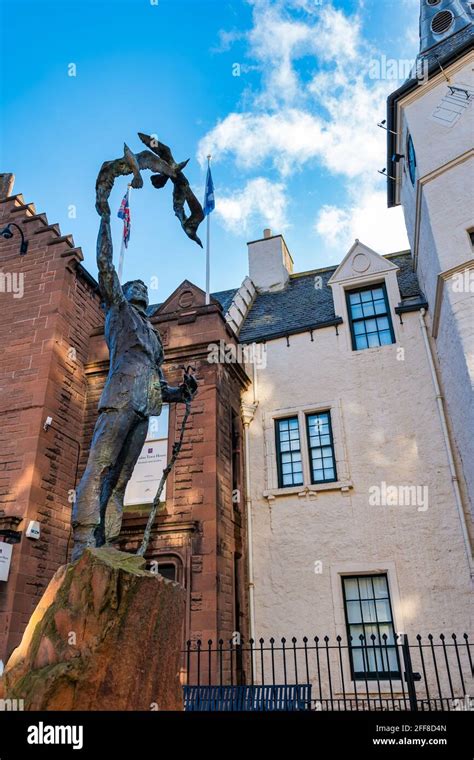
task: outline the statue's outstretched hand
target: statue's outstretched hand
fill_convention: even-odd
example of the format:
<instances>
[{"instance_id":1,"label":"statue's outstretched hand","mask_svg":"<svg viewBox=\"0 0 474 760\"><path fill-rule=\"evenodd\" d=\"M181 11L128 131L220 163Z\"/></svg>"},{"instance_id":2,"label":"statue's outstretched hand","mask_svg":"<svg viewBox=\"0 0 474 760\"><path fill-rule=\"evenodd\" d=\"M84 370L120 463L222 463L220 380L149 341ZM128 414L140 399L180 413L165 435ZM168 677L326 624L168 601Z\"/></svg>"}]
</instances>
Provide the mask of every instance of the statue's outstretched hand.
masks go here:
<instances>
[{"instance_id":1,"label":"statue's outstretched hand","mask_svg":"<svg viewBox=\"0 0 474 760\"><path fill-rule=\"evenodd\" d=\"M189 367L185 370L183 381L180 386L183 396L185 400L192 400L196 394L198 389L198 385L196 380L193 374L193 368Z\"/></svg>"}]
</instances>

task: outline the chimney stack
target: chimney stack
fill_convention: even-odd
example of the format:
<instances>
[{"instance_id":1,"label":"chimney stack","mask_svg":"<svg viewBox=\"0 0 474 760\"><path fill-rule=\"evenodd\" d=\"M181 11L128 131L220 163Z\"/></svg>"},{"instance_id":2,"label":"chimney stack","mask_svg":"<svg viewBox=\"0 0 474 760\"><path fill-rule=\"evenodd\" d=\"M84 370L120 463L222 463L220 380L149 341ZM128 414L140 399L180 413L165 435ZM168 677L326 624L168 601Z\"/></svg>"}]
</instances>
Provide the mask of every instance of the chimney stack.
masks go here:
<instances>
[{"instance_id":1,"label":"chimney stack","mask_svg":"<svg viewBox=\"0 0 474 760\"><path fill-rule=\"evenodd\" d=\"M11 196L12 194L15 178L12 173L0 173L0 200L3 200Z\"/></svg>"},{"instance_id":2,"label":"chimney stack","mask_svg":"<svg viewBox=\"0 0 474 760\"><path fill-rule=\"evenodd\" d=\"M267 228L263 230L263 238L248 243L249 267L249 275L258 292L272 292L282 290L286 287L290 275L293 271L293 261L282 235L273 235L271 229Z\"/></svg>"}]
</instances>

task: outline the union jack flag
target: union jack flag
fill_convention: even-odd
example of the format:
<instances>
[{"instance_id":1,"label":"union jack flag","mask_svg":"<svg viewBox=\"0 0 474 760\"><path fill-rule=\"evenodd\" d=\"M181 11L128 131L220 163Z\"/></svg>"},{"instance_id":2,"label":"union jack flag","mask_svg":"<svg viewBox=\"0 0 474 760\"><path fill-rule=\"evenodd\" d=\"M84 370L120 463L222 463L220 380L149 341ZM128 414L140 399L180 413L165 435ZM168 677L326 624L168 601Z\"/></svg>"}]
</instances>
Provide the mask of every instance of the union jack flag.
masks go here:
<instances>
[{"instance_id":1,"label":"union jack flag","mask_svg":"<svg viewBox=\"0 0 474 760\"><path fill-rule=\"evenodd\" d=\"M130 236L131 222L129 200L129 193L128 189L122 200L120 208L117 215L119 219L123 219L123 243L127 249Z\"/></svg>"}]
</instances>

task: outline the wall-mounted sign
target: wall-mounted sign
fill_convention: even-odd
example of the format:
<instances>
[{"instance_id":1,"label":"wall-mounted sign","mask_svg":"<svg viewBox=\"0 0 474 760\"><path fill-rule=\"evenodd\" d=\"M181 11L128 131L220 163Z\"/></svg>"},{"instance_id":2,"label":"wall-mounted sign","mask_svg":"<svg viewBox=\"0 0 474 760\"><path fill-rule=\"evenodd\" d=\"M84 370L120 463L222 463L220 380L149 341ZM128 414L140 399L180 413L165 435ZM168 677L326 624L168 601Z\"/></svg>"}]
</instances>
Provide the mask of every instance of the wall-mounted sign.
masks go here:
<instances>
[{"instance_id":1,"label":"wall-mounted sign","mask_svg":"<svg viewBox=\"0 0 474 760\"><path fill-rule=\"evenodd\" d=\"M40 539L40 525L38 521L33 521L33 520L29 522L25 535L29 538L36 539Z\"/></svg>"},{"instance_id":2,"label":"wall-mounted sign","mask_svg":"<svg viewBox=\"0 0 474 760\"><path fill-rule=\"evenodd\" d=\"M150 417L148 435L139 458L125 492L124 505L129 506L152 503L156 494L162 474L167 462L169 411L168 405L164 405L160 417ZM166 485L160 498L164 500L166 496Z\"/></svg>"},{"instance_id":3,"label":"wall-mounted sign","mask_svg":"<svg viewBox=\"0 0 474 760\"><path fill-rule=\"evenodd\" d=\"M0 581L7 581L8 579L11 561L12 552L13 546L4 542L0 542Z\"/></svg>"}]
</instances>

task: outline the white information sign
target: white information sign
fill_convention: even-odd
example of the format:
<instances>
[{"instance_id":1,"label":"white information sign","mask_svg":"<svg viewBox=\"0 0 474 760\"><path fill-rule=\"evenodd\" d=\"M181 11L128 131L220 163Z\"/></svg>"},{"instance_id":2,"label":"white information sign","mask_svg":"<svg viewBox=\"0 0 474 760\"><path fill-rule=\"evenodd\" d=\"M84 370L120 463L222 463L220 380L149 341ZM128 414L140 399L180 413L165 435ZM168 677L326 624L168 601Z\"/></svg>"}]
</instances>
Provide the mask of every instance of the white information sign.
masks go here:
<instances>
[{"instance_id":1,"label":"white information sign","mask_svg":"<svg viewBox=\"0 0 474 760\"><path fill-rule=\"evenodd\" d=\"M169 407L165 405L160 416L150 418L148 433L146 441L125 492L124 505L128 506L152 503L156 494L163 471L167 463ZM166 496L166 485L161 496L162 501Z\"/></svg>"},{"instance_id":2,"label":"white information sign","mask_svg":"<svg viewBox=\"0 0 474 760\"><path fill-rule=\"evenodd\" d=\"M12 552L13 546L4 542L0 542L0 581L7 581L8 579L11 561Z\"/></svg>"}]
</instances>

